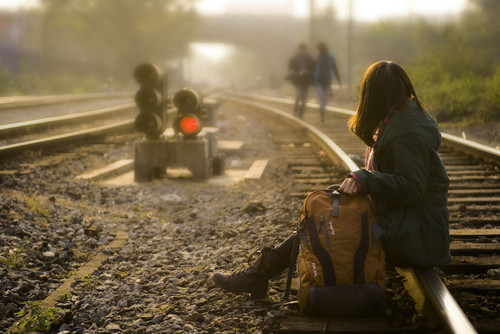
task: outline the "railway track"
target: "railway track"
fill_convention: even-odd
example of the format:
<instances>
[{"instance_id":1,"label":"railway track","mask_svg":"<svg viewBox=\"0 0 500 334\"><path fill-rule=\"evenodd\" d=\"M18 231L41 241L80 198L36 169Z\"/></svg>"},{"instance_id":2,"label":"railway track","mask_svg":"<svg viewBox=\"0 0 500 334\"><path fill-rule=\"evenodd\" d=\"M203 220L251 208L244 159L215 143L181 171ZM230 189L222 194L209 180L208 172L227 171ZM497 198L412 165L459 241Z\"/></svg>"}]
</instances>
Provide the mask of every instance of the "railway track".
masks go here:
<instances>
[{"instance_id":1,"label":"railway track","mask_svg":"<svg viewBox=\"0 0 500 334\"><path fill-rule=\"evenodd\" d=\"M113 106L74 113L6 124L0 124L0 156L14 155L27 150L36 150L68 144L86 140L93 137L133 131L133 123L138 111L135 103L129 102ZM79 101L85 101L99 99L103 100L115 97L129 97L130 93L118 93L116 94L91 94L36 97L0 98L0 110L6 108L16 111L20 108L44 105L51 105ZM176 108L170 108L166 114L172 115L176 112ZM219 90L213 89L203 93L208 96Z\"/></svg>"},{"instance_id":2,"label":"railway track","mask_svg":"<svg viewBox=\"0 0 500 334\"><path fill-rule=\"evenodd\" d=\"M423 287L423 292L438 311L447 331L457 333L470 331L474 332L457 304L449 302L452 298L448 291L452 292L455 297L468 312L478 331L487 333L499 331L500 327L500 320L494 316L498 310L500 290L499 271L500 265L500 225L499 213L500 205L500 172L498 166L500 159L500 151L444 134L441 155L449 173L450 181L449 202L450 218L452 262L444 268L446 288L434 271L418 269L406 275L413 276ZM334 141L335 145L322 144L321 134L299 135L284 132L277 135L278 142L289 144L289 166L294 176L293 195L303 199L309 191L339 181L331 179L330 174L323 166L325 158L337 162L336 154L339 149L345 151L352 159L343 159L346 170L358 169L364 152L364 144L346 129L346 119L353 113L345 109L329 108L331 113L324 123L319 123L319 113L309 109L304 118L311 124L323 130L327 137ZM240 94L231 94L230 101L248 104L283 116L281 111L268 105L292 106L293 101L279 98ZM321 147L320 154L315 156L303 146L312 139ZM293 328L299 325L295 320L288 327ZM312 104L308 107L312 109L317 106ZM485 301L487 293L490 301ZM483 310L478 312L475 307Z\"/></svg>"},{"instance_id":3,"label":"railway track","mask_svg":"<svg viewBox=\"0 0 500 334\"><path fill-rule=\"evenodd\" d=\"M51 147L60 147L67 144L87 140L92 137L118 133L126 131L132 131L133 117L136 113L135 103L123 103L123 101L130 100L131 93L104 93L102 94L60 95L52 96L29 96L0 98L0 113L2 113L4 124L0 124L0 156L14 155L27 150L39 150ZM33 119L26 120L27 116Z\"/></svg>"},{"instance_id":4,"label":"railway track","mask_svg":"<svg viewBox=\"0 0 500 334\"><path fill-rule=\"evenodd\" d=\"M59 95L29 96L0 97L0 110L18 108L22 108L45 105L52 105L72 102L105 99L120 97L127 97L132 96L132 92L118 92L116 93L106 93L84 94Z\"/></svg>"},{"instance_id":5,"label":"railway track","mask_svg":"<svg viewBox=\"0 0 500 334\"><path fill-rule=\"evenodd\" d=\"M221 193L209 185L193 185L181 181L168 186L182 196L187 196L194 188L198 194L192 199L194 206L183 203L169 202L166 219L171 221L166 225L154 216L164 217L165 209L157 203L165 194L165 185L126 186L125 190L98 190L103 194L92 202L97 185L88 184L89 193L72 195L94 204L97 215L102 215L115 205L121 213L111 213L110 222L118 216L132 217L132 221L121 225L128 227L134 236L124 251L114 250L115 254L98 268L93 268L94 275L83 279L75 288L71 302L61 303L57 297L55 304L72 310L74 318L68 330L98 332L100 327L113 331L132 331L138 328L126 323L126 319L139 320L152 331L196 330L205 333L246 328L263 328L255 317L273 318L274 309L283 306L278 302L251 302L229 296L224 298L207 283L209 273L224 263L232 263L234 255L255 249L255 244L248 240L244 247L241 241L264 234L269 242L271 235L286 232L275 217L271 226L262 217L251 218L252 224L245 223L238 232L234 231L235 221L239 225L250 217L220 199ZM488 173L466 179L468 172L455 176L464 182L450 198L464 198L469 195L471 180L477 178L477 185L473 197L484 197L479 202L458 201L449 205L454 210L451 218L453 241L452 248L456 267L444 268L446 288L434 271L398 272L406 278L408 287L415 286L412 282L425 282L428 291L415 289L417 322L393 324L389 319L368 319L356 321L333 321L327 322L279 313L278 326L272 326L265 320L267 332L279 333L304 332L349 332L353 333L386 332L474 332L453 298L464 308L470 303L470 310L496 310L483 300L489 294L494 296L498 278L488 276L490 269L494 272L498 223L498 203L490 203L495 196L495 178L499 170L494 163L471 163L469 170L475 173L487 164ZM311 190L338 182L348 170L356 168L365 148L345 129L345 119L350 114L345 109L335 119L332 113L323 124L319 123L319 115L310 110L306 114L307 123L298 121L291 129L287 121L295 122L293 117L280 110L275 122L269 122L269 115L263 115L260 124L268 124L274 142L280 149L287 167L287 197L283 203L271 195L279 210L296 211L297 207L287 209L291 202L298 203ZM498 322L492 314L472 313L473 324L479 332L489 333L498 329ZM269 104L283 106L284 101L268 98L264 106L254 105L248 108L272 108ZM231 193L236 204L241 198L241 189L254 189L256 184L238 187L238 192ZM450 159L447 165L462 161L461 154L449 149ZM257 189L264 190L276 180L270 176ZM250 97L239 95L240 100L233 100L234 105L247 104ZM148 304L135 304L134 300L147 300L157 306L150 310ZM272 296L282 296L279 285L273 285ZM481 268L481 273L460 271L467 266L471 268ZM82 183L66 180L67 187L81 187ZM440 319L441 326L429 313L428 303L433 304L432 313ZM204 204L204 194L214 191L213 198ZM323 130L327 135L315 133L310 124ZM154 194L148 205L144 193ZM482 264L468 265L476 259L481 259ZM103 307L111 313L104 320ZM453 168L464 172L463 164ZM97 284L94 291L86 283ZM484 196L483 189L491 190L488 196ZM126 301L120 289L126 289ZM484 182L485 175L494 182ZM62 201L58 194L53 200ZM498 304L495 298L488 303ZM281 167L271 173L282 172ZM256 232L254 224L261 224ZM339 148L349 153L342 155ZM450 297L448 290L452 292L455 298ZM190 290L194 297L186 295ZM54 197L49 191L47 198ZM493 257L483 256L489 252ZM103 300L109 300L104 307Z\"/></svg>"},{"instance_id":6,"label":"railway track","mask_svg":"<svg viewBox=\"0 0 500 334\"><path fill-rule=\"evenodd\" d=\"M15 155L28 150L38 150L53 147L59 147L66 145L88 140L90 138L101 136L134 131L133 125L137 110L135 103L127 103L116 106L87 111L79 113L45 118L2 125L0 125L0 156L4 156ZM176 112L171 108L168 112L170 115Z\"/></svg>"}]
</instances>

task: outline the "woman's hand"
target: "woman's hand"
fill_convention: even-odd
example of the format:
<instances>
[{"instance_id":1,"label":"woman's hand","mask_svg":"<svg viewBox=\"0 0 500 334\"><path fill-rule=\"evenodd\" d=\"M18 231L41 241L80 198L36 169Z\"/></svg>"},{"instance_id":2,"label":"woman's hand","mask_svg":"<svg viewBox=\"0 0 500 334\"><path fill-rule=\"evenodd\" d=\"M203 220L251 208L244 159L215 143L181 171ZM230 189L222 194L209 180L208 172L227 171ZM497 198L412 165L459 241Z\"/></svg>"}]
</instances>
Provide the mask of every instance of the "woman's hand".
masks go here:
<instances>
[{"instance_id":1,"label":"woman's hand","mask_svg":"<svg viewBox=\"0 0 500 334\"><path fill-rule=\"evenodd\" d=\"M350 195L354 195L358 194L358 189L356 181L352 178L346 178L342 183L339 190L345 193Z\"/></svg>"}]
</instances>

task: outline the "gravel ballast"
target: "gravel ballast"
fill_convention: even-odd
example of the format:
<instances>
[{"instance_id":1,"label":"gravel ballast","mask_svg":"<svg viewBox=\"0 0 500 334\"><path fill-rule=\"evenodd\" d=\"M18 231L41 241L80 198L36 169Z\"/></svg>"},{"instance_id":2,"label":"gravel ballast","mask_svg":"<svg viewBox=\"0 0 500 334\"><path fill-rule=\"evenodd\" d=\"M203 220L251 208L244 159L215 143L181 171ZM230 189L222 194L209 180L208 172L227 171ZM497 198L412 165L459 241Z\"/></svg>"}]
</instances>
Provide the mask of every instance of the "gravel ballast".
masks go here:
<instances>
[{"instance_id":1,"label":"gravel ballast","mask_svg":"<svg viewBox=\"0 0 500 334\"><path fill-rule=\"evenodd\" d=\"M227 154L225 158L226 169L248 169L256 159L270 159L262 179L236 183L192 182L188 179L161 179L151 183L116 186L74 179L79 175L120 159L133 157L133 141L138 134L113 137L84 147L42 155L36 152L1 162L0 207L0 257L1 300L0 305L0 332L8 329L20 317L15 315L26 301L42 300L96 254L101 252L110 257L93 273L75 282L73 290L56 305L70 313L52 332L65 333L259 333L276 330L278 317L298 314L296 306L281 306L285 279L284 275L270 283L268 299L252 301L248 295L229 294L215 287L210 278L215 271L232 272L246 267L248 257L259 248L278 244L291 233L299 217L301 200L288 196L289 176L285 159L272 140L268 127L243 109L223 104L220 111L226 116L227 132L220 134L221 139L243 140L246 144L241 151ZM128 241L122 249L114 250L109 247L117 230L128 233ZM413 305L403 307L410 310Z\"/></svg>"}]
</instances>

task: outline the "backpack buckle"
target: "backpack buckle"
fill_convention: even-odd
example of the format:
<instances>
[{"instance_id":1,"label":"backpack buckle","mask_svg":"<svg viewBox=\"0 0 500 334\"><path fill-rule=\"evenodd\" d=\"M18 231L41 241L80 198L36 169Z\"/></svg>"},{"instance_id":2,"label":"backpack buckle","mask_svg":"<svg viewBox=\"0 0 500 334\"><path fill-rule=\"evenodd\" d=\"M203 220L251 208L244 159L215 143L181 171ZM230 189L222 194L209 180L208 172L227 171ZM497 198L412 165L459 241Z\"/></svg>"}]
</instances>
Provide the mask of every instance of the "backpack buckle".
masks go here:
<instances>
[{"instance_id":1,"label":"backpack buckle","mask_svg":"<svg viewBox=\"0 0 500 334\"><path fill-rule=\"evenodd\" d=\"M341 195L341 194L339 191L335 190L331 191L327 191L327 193L332 199L332 217L338 217L339 213L339 202Z\"/></svg>"}]
</instances>

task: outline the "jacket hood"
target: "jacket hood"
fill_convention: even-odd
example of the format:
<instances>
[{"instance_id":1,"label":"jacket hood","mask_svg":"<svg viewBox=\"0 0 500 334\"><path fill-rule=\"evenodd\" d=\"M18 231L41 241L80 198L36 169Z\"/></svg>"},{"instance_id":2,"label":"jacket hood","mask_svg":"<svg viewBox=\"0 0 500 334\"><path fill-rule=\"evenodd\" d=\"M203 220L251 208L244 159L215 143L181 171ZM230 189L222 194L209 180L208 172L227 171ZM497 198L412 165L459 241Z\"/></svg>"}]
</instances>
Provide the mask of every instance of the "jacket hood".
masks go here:
<instances>
[{"instance_id":1,"label":"jacket hood","mask_svg":"<svg viewBox=\"0 0 500 334\"><path fill-rule=\"evenodd\" d=\"M407 107L396 112L389 121L380 138L378 145L383 146L389 141L394 140L401 136L411 134L416 134L420 136L425 140L436 150L438 150L441 142L441 134L436 123L428 113L420 109L417 103L414 99L411 99Z\"/></svg>"}]
</instances>

